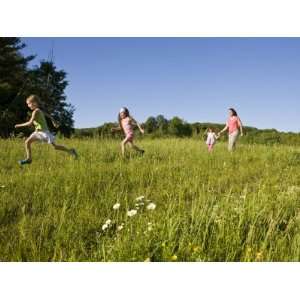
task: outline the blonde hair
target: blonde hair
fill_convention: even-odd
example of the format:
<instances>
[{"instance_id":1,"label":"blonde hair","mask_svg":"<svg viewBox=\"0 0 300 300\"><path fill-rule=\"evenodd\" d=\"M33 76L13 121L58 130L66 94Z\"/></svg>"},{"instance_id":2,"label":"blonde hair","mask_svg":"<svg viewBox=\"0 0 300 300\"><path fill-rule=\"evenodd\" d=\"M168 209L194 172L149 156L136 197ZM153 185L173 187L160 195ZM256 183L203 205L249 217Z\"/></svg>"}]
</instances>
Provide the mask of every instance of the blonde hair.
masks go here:
<instances>
[{"instance_id":1,"label":"blonde hair","mask_svg":"<svg viewBox=\"0 0 300 300\"><path fill-rule=\"evenodd\" d=\"M34 103L38 105L40 105L41 101L40 103L40 98L36 95L30 95L26 100L26 102Z\"/></svg>"}]
</instances>

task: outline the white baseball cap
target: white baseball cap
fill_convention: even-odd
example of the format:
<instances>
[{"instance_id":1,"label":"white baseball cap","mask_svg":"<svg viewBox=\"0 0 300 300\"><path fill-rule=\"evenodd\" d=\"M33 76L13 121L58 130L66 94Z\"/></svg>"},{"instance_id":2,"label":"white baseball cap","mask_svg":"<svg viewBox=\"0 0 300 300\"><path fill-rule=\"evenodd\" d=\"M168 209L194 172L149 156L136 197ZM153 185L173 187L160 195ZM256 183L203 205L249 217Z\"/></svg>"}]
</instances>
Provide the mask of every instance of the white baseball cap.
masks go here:
<instances>
[{"instance_id":1,"label":"white baseball cap","mask_svg":"<svg viewBox=\"0 0 300 300\"><path fill-rule=\"evenodd\" d=\"M121 115L121 113L125 113L127 109L124 107L122 107L119 112Z\"/></svg>"}]
</instances>

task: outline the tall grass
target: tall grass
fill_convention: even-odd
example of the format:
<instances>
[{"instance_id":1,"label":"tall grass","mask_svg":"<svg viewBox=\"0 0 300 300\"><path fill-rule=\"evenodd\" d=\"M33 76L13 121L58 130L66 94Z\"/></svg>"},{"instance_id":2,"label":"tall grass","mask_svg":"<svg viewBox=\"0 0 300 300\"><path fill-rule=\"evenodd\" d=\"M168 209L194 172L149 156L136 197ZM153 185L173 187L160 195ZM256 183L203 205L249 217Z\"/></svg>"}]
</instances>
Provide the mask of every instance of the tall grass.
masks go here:
<instances>
[{"instance_id":1,"label":"tall grass","mask_svg":"<svg viewBox=\"0 0 300 300\"><path fill-rule=\"evenodd\" d=\"M77 162L64 153L56 152L48 145L33 145L33 164L20 168L16 161L25 155L21 141L0 141L1 152L0 173L0 261L224 261L300 261L300 152L298 148L283 146L252 146L240 145L238 151L233 154L228 153L225 144L218 143L212 155L208 154L203 143L195 140L165 139L161 140L144 140L139 143L147 152L142 157L131 152L125 160L120 158L118 142L93 140L84 141L70 140L63 143L75 146L80 156ZM127 217L127 211L135 208L136 198L142 195L157 205L155 210L147 210L144 204L133 217ZM108 218L113 222L104 232L102 227ZM121 203L120 210L112 210L115 203ZM123 223L124 227L120 232L116 228Z\"/></svg>"}]
</instances>

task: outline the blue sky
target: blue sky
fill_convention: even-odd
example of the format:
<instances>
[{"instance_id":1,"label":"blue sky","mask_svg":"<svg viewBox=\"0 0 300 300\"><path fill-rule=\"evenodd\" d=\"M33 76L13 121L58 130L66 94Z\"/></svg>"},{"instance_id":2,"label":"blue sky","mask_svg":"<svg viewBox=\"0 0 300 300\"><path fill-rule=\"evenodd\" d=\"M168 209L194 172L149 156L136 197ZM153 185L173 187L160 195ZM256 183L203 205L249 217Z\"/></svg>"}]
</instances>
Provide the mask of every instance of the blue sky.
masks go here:
<instances>
[{"instance_id":1,"label":"blue sky","mask_svg":"<svg viewBox=\"0 0 300 300\"><path fill-rule=\"evenodd\" d=\"M28 47L23 51L27 54L36 54L35 64L49 56L52 45L54 45L54 61L58 68L64 69L68 74L69 85L66 91L68 101L75 106L75 124L76 128L97 126L109 121L115 121L120 107L127 106L134 117L143 123L147 117L162 114L168 118L178 116L190 122L213 122L224 123L227 117L227 108L232 107L236 108L244 124L260 128L274 128L284 131L300 131L300 38L23 38Z\"/></svg>"}]
</instances>

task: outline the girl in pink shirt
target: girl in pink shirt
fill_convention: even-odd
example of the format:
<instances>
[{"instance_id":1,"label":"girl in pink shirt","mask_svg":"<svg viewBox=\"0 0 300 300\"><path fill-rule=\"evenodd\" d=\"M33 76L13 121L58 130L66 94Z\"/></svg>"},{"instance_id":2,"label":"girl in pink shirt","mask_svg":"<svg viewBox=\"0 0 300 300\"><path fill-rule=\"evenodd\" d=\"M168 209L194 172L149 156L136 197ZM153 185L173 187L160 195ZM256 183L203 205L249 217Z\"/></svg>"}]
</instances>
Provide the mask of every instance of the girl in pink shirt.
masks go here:
<instances>
[{"instance_id":1,"label":"girl in pink shirt","mask_svg":"<svg viewBox=\"0 0 300 300\"><path fill-rule=\"evenodd\" d=\"M243 136L243 126L241 121L235 109L231 108L229 110L229 117L225 127L219 134L219 135L228 130L229 137L228 142L228 149L230 152L234 150L236 146L237 138L238 140L239 135Z\"/></svg>"},{"instance_id":2,"label":"girl in pink shirt","mask_svg":"<svg viewBox=\"0 0 300 300\"><path fill-rule=\"evenodd\" d=\"M133 130L135 125L137 126L142 134L144 134L144 130L137 121L132 118L129 113L129 111L126 107L122 107L120 111L118 116L119 126L118 128L113 128L112 131L122 130L124 133L125 137L121 144L121 149L123 157L125 156L125 147L127 143L130 146L135 150L141 153L142 155L145 151L141 149L135 145L133 141L134 139L134 132Z\"/></svg>"}]
</instances>

